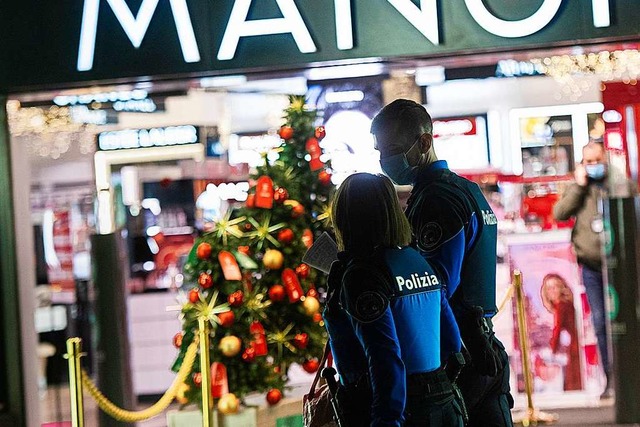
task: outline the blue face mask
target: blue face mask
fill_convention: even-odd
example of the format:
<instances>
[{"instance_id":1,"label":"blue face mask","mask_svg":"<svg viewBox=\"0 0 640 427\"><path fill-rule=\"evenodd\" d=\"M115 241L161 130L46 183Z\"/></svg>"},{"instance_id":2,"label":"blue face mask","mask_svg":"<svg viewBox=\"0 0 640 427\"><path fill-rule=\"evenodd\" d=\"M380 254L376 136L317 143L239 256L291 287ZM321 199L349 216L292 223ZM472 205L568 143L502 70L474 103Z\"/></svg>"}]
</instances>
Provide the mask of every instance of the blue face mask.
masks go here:
<instances>
[{"instance_id":1,"label":"blue face mask","mask_svg":"<svg viewBox=\"0 0 640 427\"><path fill-rule=\"evenodd\" d=\"M606 173L606 168L605 164L599 163L595 164L585 165L585 168L588 178L594 181L601 181L605 179Z\"/></svg>"},{"instance_id":2,"label":"blue face mask","mask_svg":"<svg viewBox=\"0 0 640 427\"><path fill-rule=\"evenodd\" d=\"M380 160L380 164L383 171L396 185L409 185L414 183L417 175L418 166L411 166L408 161L407 154L415 148L418 142L417 140L407 152L391 156Z\"/></svg>"}]
</instances>

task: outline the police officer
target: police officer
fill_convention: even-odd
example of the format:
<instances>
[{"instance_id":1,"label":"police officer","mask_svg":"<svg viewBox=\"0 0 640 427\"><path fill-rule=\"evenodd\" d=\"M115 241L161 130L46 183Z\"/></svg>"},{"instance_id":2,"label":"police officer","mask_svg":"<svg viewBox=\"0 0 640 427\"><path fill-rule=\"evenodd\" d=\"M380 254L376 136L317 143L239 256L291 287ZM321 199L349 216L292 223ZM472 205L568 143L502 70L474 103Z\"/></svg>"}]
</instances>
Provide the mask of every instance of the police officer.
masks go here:
<instances>
[{"instance_id":1,"label":"police officer","mask_svg":"<svg viewBox=\"0 0 640 427\"><path fill-rule=\"evenodd\" d=\"M433 148L432 121L424 106L412 101L399 99L384 107L372 121L371 131L375 138L382 169L397 185L414 185L408 203L406 213L412 228L417 249L441 274L446 287L446 294L457 320L464 345L470 359L457 381L469 412L470 426L513 426L510 411L514 404L510 394L508 357L503 346L494 334L491 319L496 313L495 301L497 220L480 189L476 184L457 175L449 170L445 161L438 160Z\"/></svg>"},{"instance_id":2,"label":"police officer","mask_svg":"<svg viewBox=\"0 0 640 427\"><path fill-rule=\"evenodd\" d=\"M392 182L384 176L361 173L348 177L339 188L332 205L332 218L341 254L338 261L334 262L329 277L329 296L324 315L332 350L342 386L338 393L341 410L348 426L463 426L462 411L454 397L452 385L441 366L442 360L460 348L459 332L450 308L442 292L442 280L418 252L409 246L411 237L410 226L402 211ZM441 326L452 339L447 342L452 347L441 350L440 333Z\"/></svg>"}]
</instances>

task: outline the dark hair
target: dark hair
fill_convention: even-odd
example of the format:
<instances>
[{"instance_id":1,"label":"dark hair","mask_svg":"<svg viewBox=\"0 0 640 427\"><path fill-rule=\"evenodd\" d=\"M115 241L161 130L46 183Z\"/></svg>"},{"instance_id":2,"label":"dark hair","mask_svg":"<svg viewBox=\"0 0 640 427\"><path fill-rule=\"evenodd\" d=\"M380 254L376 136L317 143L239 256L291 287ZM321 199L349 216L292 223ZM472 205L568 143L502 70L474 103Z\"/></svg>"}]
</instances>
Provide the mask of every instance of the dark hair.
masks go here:
<instances>
[{"instance_id":1,"label":"dark hair","mask_svg":"<svg viewBox=\"0 0 640 427\"><path fill-rule=\"evenodd\" d=\"M395 247L408 245L411 240L411 231L409 223L402 211L395 188L390 179L384 176L365 173L358 173L347 177L337 190L332 203L331 216L337 239L339 249L349 251L356 255L364 255L371 254L376 247Z\"/></svg>"},{"instance_id":2,"label":"dark hair","mask_svg":"<svg viewBox=\"0 0 640 427\"><path fill-rule=\"evenodd\" d=\"M371 125L371 133L375 135L390 135L394 137L385 139L395 142L396 140L398 145L403 145L399 148L407 149L414 143L416 138L424 133L432 133L433 127L432 120L425 107L420 104L410 100L404 99L397 99L384 107L374 118ZM398 138L398 136L403 136L406 138Z\"/></svg>"}]
</instances>

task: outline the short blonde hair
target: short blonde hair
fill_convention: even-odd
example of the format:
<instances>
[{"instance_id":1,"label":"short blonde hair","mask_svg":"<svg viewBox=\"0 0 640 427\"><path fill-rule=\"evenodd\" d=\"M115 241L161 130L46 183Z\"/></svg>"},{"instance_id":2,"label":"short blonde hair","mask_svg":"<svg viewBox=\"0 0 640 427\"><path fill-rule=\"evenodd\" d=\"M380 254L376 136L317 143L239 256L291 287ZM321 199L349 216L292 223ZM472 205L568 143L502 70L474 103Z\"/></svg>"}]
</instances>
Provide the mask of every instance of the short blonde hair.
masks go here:
<instances>
[{"instance_id":1,"label":"short blonde hair","mask_svg":"<svg viewBox=\"0 0 640 427\"><path fill-rule=\"evenodd\" d=\"M401 208L397 193L390 179L384 176L365 173L357 173L346 178L337 191L332 202L331 215L339 249L349 251L359 255L370 254L376 247L399 247L408 245L411 241L411 232L410 225Z\"/></svg>"}]
</instances>

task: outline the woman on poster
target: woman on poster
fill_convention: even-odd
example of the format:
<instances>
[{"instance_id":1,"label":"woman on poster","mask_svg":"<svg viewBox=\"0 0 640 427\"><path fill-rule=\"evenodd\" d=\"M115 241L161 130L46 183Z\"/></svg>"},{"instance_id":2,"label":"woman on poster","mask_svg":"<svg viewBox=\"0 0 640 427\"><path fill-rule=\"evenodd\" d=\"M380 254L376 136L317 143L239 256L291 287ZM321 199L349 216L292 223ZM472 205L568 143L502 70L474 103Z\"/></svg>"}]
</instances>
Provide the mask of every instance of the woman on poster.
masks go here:
<instances>
[{"instance_id":1,"label":"woman on poster","mask_svg":"<svg viewBox=\"0 0 640 427\"><path fill-rule=\"evenodd\" d=\"M582 390L579 348L575 315L573 292L564 278L556 273L546 274L542 281L541 292L542 302L547 310L553 314L554 320L553 330L550 345L553 354L556 355L562 352L566 353L567 359L564 375L564 391ZM562 337L569 337L568 341Z\"/></svg>"}]
</instances>

